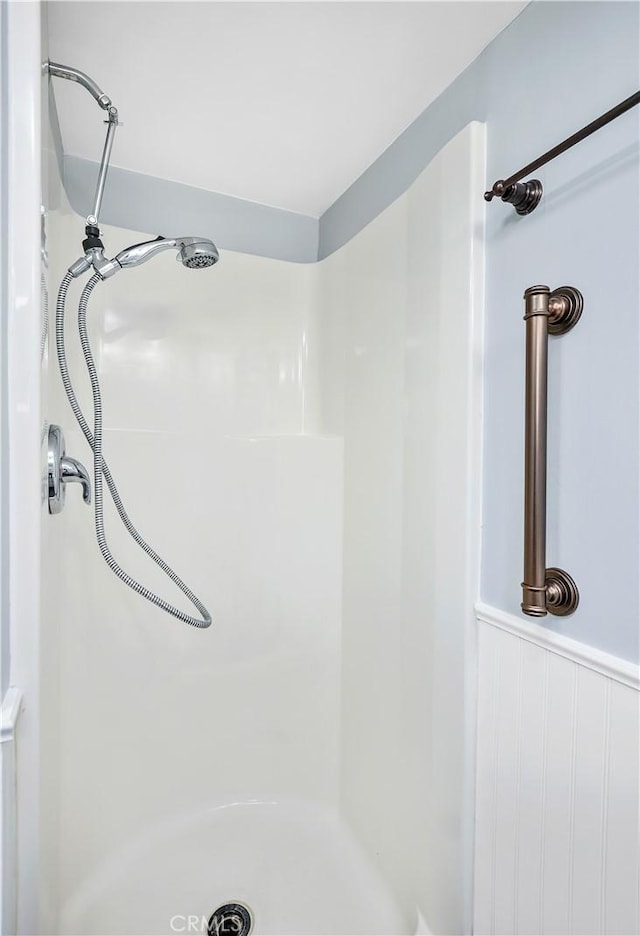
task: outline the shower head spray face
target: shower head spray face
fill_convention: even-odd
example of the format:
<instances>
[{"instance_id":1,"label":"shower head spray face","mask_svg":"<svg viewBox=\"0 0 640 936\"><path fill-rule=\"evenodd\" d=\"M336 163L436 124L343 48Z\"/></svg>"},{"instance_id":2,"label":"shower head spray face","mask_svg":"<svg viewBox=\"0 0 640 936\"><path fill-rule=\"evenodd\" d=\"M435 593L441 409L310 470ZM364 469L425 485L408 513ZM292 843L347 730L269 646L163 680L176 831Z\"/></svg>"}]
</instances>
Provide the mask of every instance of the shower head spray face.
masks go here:
<instances>
[{"instance_id":1,"label":"shower head spray face","mask_svg":"<svg viewBox=\"0 0 640 936\"><path fill-rule=\"evenodd\" d=\"M209 240L197 240L193 238L184 239L194 243L184 243L177 257L185 267L192 269L203 269L213 265L219 260L219 256L216 246Z\"/></svg>"}]
</instances>

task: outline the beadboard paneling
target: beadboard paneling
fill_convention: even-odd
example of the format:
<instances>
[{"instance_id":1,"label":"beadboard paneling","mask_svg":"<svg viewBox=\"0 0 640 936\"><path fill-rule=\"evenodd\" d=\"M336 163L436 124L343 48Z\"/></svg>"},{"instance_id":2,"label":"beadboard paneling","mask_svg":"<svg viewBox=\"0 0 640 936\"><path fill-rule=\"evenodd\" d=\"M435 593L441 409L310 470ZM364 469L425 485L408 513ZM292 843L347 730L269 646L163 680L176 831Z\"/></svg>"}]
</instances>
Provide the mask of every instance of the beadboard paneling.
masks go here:
<instances>
[{"instance_id":1,"label":"beadboard paneling","mask_svg":"<svg viewBox=\"0 0 640 936\"><path fill-rule=\"evenodd\" d=\"M640 725L637 671L628 664L561 637L544 628L480 605L478 609L478 710L474 932L480 934L633 934L639 932L638 739Z\"/></svg>"}]
</instances>

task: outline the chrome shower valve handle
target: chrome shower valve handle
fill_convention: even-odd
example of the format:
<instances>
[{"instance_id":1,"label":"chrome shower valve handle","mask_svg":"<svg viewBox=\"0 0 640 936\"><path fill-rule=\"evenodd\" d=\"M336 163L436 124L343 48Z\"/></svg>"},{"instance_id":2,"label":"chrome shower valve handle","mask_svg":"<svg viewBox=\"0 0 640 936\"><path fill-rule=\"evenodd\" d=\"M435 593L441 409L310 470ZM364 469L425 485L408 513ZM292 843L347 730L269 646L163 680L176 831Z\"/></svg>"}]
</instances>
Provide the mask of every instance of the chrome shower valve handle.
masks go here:
<instances>
[{"instance_id":1,"label":"chrome shower valve handle","mask_svg":"<svg viewBox=\"0 0 640 936\"><path fill-rule=\"evenodd\" d=\"M82 491L83 501L87 504L91 504L91 487L88 472L80 462L73 458L68 456L63 456L59 461L60 478L63 485L71 481L79 482L82 486Z\"/></svg>"},{"instance_id":2,"label":"chrome shower valve handle","mask_svg":"<svg viewBox=\"0 0 640 936\"><path fill-rule=\"evenodd\" d=\"M83 465L75 459L66 455L64 435L60 426L53 425L49 426L48 444L48 491L49 513L54 514L60 513L64 507L65 499L65 490L67 482L77 482L82 485L83 501L87 504L91 504L91 488L89 474Z\"/></svg>"}]
</instances>

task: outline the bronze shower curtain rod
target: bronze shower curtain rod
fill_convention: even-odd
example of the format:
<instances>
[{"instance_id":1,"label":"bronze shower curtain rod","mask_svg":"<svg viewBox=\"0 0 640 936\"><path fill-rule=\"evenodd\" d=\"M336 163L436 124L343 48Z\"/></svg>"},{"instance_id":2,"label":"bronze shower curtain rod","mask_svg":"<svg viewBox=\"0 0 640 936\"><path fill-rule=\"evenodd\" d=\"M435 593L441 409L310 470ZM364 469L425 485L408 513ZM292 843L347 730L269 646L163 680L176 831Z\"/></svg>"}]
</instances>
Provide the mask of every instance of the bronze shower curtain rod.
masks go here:
<instances>
[{"instance_id":1,"label":"bronze shower curtain rod","mask_svg":"<svg viewBox=\"0 0 640 936\"><path fill-rule=\"evenodd\" d=\"M518 214L524 215L533 211L542 197L542 183L535 179L522 183L520 179L544 165L640 103L640 91L638 91L533 161L505 180L499 180L494 183L490 191L485 192L484 197L487 203L497 196L503 201L513 205Z\"/></svg>"}]
</instances>

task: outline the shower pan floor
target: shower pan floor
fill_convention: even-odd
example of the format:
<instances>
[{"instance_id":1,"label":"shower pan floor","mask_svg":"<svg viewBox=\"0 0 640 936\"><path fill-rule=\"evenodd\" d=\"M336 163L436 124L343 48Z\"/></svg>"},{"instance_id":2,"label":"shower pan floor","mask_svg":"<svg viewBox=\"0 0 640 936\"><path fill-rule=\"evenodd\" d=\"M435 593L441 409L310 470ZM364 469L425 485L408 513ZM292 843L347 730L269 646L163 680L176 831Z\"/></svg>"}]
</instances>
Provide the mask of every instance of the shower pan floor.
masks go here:
<instances>
[{"instance_id":1,"label":"shower pan floor","mask_svg":"<svg viewBox=\"0 0 640 936\"><path fill-rule=\"evenodd\" d=\"M381 875L335 811L312 803L251 801L217 806L152 831L103 864L78 893L66 902L61 915L60 932L69 936L99 934L207 934L208 920L219 906L238 902L250 909L253 919L252 933L276 936L333 936L426 933L425 924L407 921Z\"/></svg>"}]
</instances>

